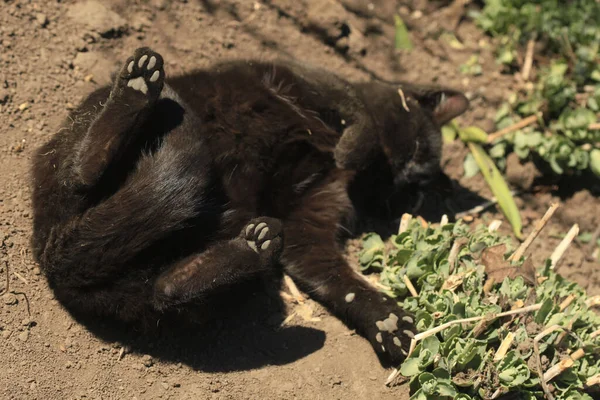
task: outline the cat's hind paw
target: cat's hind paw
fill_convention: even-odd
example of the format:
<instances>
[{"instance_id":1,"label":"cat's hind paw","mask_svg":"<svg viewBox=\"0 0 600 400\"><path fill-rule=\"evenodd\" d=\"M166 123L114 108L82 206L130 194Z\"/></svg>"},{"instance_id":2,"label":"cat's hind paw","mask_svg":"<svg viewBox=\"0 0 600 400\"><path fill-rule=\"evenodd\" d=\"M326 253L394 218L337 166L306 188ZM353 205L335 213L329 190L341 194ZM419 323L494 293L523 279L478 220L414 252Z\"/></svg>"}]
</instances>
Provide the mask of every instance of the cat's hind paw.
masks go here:
<instances>
[{"instance_id":1,"label":"cat's hind paw","mask_svg":"<svg viewBox=\"0 0 600 400\"><path fill-rule=\"evenodd\" d=\"M270 259L278 256L281 252L283 244L282 231L282 223L277 219L264 217L254 219L243 229L242 234L249 247L261 256Z\"/></svg>"},{"instance_id":2,"label":"cat's hind paw","mask_svg":"<svg viewBox=\"0 0 600 400\"><path fill-rule=\"evenodd\" d=\"M164 62L162 56L149 48L145 47L136 49L133 56L128 58L124 64L119 77L117 84L122 86L123 90L134 90L144 95L151 101L158 99L163 87L165 75L163 67Z\"/></svg>"}]
</instances>

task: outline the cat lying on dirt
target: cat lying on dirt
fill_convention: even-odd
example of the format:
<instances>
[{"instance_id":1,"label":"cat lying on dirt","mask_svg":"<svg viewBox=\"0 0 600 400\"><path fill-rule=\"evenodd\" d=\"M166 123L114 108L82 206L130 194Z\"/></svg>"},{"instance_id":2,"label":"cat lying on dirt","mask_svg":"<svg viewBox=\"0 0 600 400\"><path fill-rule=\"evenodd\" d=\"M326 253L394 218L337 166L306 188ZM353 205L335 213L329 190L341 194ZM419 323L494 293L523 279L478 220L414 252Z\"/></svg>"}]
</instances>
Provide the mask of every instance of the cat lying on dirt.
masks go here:
<instances>
[{"instance_id":1,"label":"cat lying on dirt","mask_svg":"<svg viewBox=\"0 0 600 400\"><path fill-rule=\"evenodd\" d=\"M71 311L106 317L150 327L168 313L190 313L190 319L211 311L211 301L220 293L237 293L231 289L283 267L302 289L370 341L376 352L396 363L404 358L414 331L413 320L393 300L375 289L349 266L342 255L338 236L353 217L353 205L347 191L351 184L357 194L402 187L408 182L424 182L438 175L441 146L439 126L465 111L469 101L460 93L450 90L431 90L407 84L350 83L330 73L291 62L228 61L166 82L162 56L148 48L140 48L125 62L112 87L102 87L87 97L50 141L38 150L33 161L34 254L58 299Z\"/></svg>"}]
</instances>

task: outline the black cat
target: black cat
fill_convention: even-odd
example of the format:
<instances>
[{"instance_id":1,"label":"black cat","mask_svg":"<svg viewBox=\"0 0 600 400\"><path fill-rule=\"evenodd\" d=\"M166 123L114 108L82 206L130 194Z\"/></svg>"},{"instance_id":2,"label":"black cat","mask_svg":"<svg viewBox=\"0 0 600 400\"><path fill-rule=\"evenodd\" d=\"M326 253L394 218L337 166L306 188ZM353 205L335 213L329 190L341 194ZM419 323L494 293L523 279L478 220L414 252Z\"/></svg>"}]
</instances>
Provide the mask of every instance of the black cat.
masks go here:
<instances>
[{"instance_id":1,"label":"black cat","mask_svg":"<svg viewBox=\"0 0 600 400\"><path fill-rule=\"evenodd\" d=\"M211 300L252 279L276 271L279 264L311 296L369 340L376 351L399 363L404 357L414 330L413 320L394 301L376 290L347 264L340 249L339 234L352 219L353 205L347 191L351 184L358 197L414 182L424 182L438 175L441 146L439 126L463 112L469 103L462 94L449 90L431 90L404 84L350 83L329 73L295 63L240 61L217 64L210 69L171 79L166 86L162 57L148 48L140 48L127 60L111 87L97 89L73 112L61 130L36 153L33 166L34 254L58 299L71 311L151 325L164 315L188 312L195 317L210 311Z\"/></svg>"}]
</instances>

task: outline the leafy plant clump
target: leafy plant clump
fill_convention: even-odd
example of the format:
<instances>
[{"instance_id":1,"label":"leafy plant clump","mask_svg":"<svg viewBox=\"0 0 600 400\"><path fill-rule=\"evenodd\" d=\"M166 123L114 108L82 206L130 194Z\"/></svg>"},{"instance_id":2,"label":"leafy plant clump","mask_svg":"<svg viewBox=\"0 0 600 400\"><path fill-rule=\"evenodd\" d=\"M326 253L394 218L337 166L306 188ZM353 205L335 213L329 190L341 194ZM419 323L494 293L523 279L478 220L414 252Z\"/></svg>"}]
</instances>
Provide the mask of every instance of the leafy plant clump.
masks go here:
<instances>
[{"instance_id":1,"label":"leafy plant clump","mask_svg":"<svg viewBox=\"0 0 600 400\"><path fill-rule=\"evenodd\" d=\"M490 152L501 168L504 163L507 152L513 150L522 160L531 156L546 161L556 174L575 173L589 169L600 177L600 125L598 121L600 110L600 2L593 0L538 0L534 1L512 0L485 0L483 11L474 15L476 23L488 33L497 38L499 44L498 61L512 68L521 68L519 58L529 41L540 63L536 81L531 86L524 85L523 90L513 95L497 114L497 124L499 129L512 125L521 119L542 113L543 118L536 124L507 135L497 140Z\"/></svg>"},{"instance_id":2,"label":"leafy plant clump","mask_svg":"<svg viewBox=\"0 0 600 400\"><path fill-rule=\"evenodd\" d=\"M550 259L536 271L529 259L510 261L511 244L509 239L482 225L472 230L461 221L433 227L413 219L404 231L392 237L388 246L377 234L368 234L364 239L359 263L364 272L379 272L382 291L399 300L404 309L414 314L417 332L414 350L399 368L400 374L410 379L411 399L491 399L510 392L520 399L543 399L545 392L550 392L557 400L593 399L586 391L597 387L600 375L600 317L592 310L594 298L588 298L584 290L576 284L567 281L553 271ZM451 322L464 319L468 321L456 324ZM434 330L446 323L446 329Z\"/></svg>"}]
</instances>

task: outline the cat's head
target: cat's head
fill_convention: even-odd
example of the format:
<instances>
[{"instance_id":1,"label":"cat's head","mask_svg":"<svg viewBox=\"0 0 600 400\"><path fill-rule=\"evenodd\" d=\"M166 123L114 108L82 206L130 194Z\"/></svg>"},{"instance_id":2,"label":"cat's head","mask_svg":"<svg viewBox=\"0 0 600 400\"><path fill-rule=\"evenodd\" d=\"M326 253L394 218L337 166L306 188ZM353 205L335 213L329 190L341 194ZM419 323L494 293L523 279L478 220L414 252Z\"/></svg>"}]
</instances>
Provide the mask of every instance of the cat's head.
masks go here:
<instances>
[{"instance_id":1,"label":"cat's head","mask_svg":"<svg viewBox=\"0 0 600 400\"><path fill-rule=\"evenodd\" d=\"M371 119L374 132L368 129L354 130L346 129L335 151L336 164L341 168L361 171L375 170L387 176L397 188L407 184L426 185L440 175L440 162L442 147L441 126L461 114L468 108L469 102L465 95L458 91L440 87L416 85L408 83L389 84L377 82L369 82L355 85L359 95L366 106L368 115Z\"/></svg>"}]
</instances>

